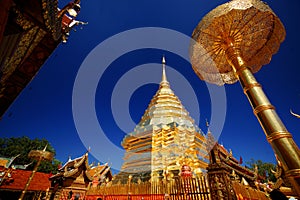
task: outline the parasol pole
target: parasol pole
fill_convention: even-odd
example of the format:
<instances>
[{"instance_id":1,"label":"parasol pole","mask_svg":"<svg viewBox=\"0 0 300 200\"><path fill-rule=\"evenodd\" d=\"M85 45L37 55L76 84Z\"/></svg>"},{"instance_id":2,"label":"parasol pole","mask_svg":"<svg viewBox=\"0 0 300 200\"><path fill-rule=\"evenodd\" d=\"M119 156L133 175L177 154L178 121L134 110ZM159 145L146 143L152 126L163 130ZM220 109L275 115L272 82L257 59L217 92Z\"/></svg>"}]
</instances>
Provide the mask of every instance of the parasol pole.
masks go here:
<instances>
[{"instance_id":1,"label":"parasol pole","mask_svg":"<svg viewBox=\"0 0 300 200\"><path fill-rule=\"evenodd\" d=\"M294 140L277 114L274 107L270 102L261 87L252 74L260 70L261 66L270 62L272 55L278 51L280 44L285 39L285 30L280 20L266 3L259 0L232 0L227 3L220 5L205 16L195 29L192 36L198 44L197 47L193 42L191 46L191 55L193 68L200 79L220 85L227 83L231 84L239 80L241 85L266 136L284 172L283 176L287 178L291 184L295 192L300 196L300 151Z\"/></svg>"},{"instance_id":2,"label":"parasol pole","mask_svg":"<svg viewBox=\"0 0 300 200\"><path fill-rule=\"evenodd\" d=\"M29 186L35 174L36 173L39 166L42 160L42 158L38 159L37 163L34 168L29 178L26 183L25 187L22 192L20 198L19 196L19 200L23 200L26 192L27 192Z\"/></svg>"},{"instance_id":3,"label":"parasol pole","mask_svg":"<svg viewBox=\"0 0 300 200\"><path fill-rule=\"evenodd\" d=\"M37 160L37 162L25 186L25 187L22 192L18 200L23 200L30 184L34 176L37 171L39 166L43 160L46 160L51 161L53 158L53 153L46 151L47 146L47 144L43 150L31 150L28 155L28 157L32 158L36 160Z\"/></svg>"},{"instance_id":4,"label":"parasol pole","mask_svg":"<svg viewBox=\"0 0 300 200\"><path fill-rule=\"evenodd\" d=\"M285 174L284 175L289 181L293 187L294 191L300 196L300 152L298 147L294 141L292 137L291 133L289 133L285 126L277 114L274 106L270 102L264 92L261 86L257 81L251 71L246 65L244 61L241 56L239 49L234 47L233 42L229 41L225 52L227 60L230 64L234 70L235 74L239 80L244 92L248 99L253 109L253 111L263 129L268 141L272 147L277 157L281 164Z\"/></svg>"}]
</instances>

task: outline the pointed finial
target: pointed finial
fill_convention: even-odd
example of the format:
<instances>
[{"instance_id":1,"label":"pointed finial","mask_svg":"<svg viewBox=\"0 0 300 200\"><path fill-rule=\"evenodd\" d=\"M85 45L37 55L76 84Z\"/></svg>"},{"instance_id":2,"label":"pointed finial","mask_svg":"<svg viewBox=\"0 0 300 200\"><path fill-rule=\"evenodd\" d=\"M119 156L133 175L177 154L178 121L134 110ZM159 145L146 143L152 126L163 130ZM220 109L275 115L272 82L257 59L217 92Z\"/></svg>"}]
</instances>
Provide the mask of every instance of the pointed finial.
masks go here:
<instances>
[{"instance_id":1,"label":"pointed finial","mask_svg":"<svg viewBox=\"0 0 300 200\"><path fill-rule=\"evenodd\" d=\"M90 151L91 151L91 147L89 146L85 154L87 156Z\"/></svg>"},{"instance_id":2,"label":"pointed finial","mask_svg":"<svg viewBox=\"0 0 300 200\"><path fill-rule=\"evenodd\" d=\"M162 64L165 65L166 64L165 57L163 54L162 60Z\"/></svg>"},{"instance_id":3,"label":"pointed finial","mask_svg":"<svg viewBox=\"0 0 300 200\"><path fill-rule=\"evenodd\" d=\"M207 133L211 133L210 126L210 125L207 119L206 119Z\"/></svg>"},{"instance_id":4,"label":"pointed finial","mask_svg":"<svg viewBox=\"0 0 300 200\"><path fill-rule=\"evenodd\" d=\"M290 113L294 116L298 118L300 118L300 115L295 113L290 109Z\"/></svg>"},{"instance_id":5,"label":"pointed finial","mask_svg":"<svg viewBox=\"0 0 300 200\"><path fill-rule=\"evenodd\" d=\"M233 169L231 175L233 176L237 175L235 173L235 169L234 171Z\"/></svg>"},{"instance_id":6,"label":"pointed finial","mask_svg":"<svg viewBox=\"0 0 300 200\"><path fill-rule=\"evenodd\" d=\"M246 186L250 185L249 184L243 176L241 182L241 183Z\"/></svg>"},{"instance_id":7,"label":"pointed finial","mask_svg":"<svg viewBox=\"0 0 300 200\"><path fill-rule=\"evenodd\" d=\"M207 119L206 120L206 126L209 128L210 125Z\"/></svg>"},{"instance_id":8,"label":"pointed finial","mask_svg":"<svg viewBox=\"0 0 300 200\"><path fill-rule=\"evenodd\" d=\"M162 61L162 65L163 69L162 74L162 82L167 82L167 80L165 68L166 60L165 61L165 57L163 54Z\"/></svg>"},{"instance_id":9,"label":"pointed finial","mask_svg":"<svg viewBox=\"0 0 300 200\"><path fill-rule=\"evenodd\" d=\"M31 163L27 164L24 165L25 169L32 164L33 164L33 160Z\"/></svg>"}]
</instances>

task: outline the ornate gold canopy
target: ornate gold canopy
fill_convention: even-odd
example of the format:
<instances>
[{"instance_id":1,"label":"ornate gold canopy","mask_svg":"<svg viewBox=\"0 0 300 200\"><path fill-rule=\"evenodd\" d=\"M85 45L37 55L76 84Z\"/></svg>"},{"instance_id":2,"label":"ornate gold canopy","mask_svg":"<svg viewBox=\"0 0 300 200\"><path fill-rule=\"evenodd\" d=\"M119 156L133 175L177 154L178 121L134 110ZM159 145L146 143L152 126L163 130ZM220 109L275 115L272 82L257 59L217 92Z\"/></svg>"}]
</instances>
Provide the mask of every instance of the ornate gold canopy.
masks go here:
<instances>
[{"instance_id":1,"label":"ornate gold canopy","mask_svg":"<svg viewBox=\"0 0 300 200\"><path fill-rule=\"evenodd\" d=\"M28 155L28 157L38 160L40 159L43 160L51 161L53 158L53 153L51 152L46 151L42 150L31 150Z\"/></svg>"},{"instance_id":2,"label":"ornate gold canopy","mask_svg":"<svg viewBox=\"0 0 300 200\"><path fill-rule=\"evenodd\" d=\"M221 85L225 83L233 83L239 80L258 120L264 131L268 141L272 147L276 156L281 163L285 174L296 193L300 196L300 152L298 147L290 134L277 114L274 107L270 102L260 85L252 74L260 70L261 66L270 62L272 55L278 51L280 44L285 39L285 30L279 19L274 13L266 4L259 0L233 0L218 7L205 16L195 29L192 36L195 41L192 41L190 49L191 62L194 70L199 77L205 81Z\"/></svg>"},{"instance_id":3,"label":"ornate gold canopy","mask_svg":"<svg viewBox=\"0 0 300 200\"><path fill-rule=\"evenodd\" d=\"M242 58L245 65L254 73L260 70L261 66L269 63L273 54L277 52L280 44L285 38L285 30L280 20L274 13L268 5L259 0L232 0L230 2L220 5L205 16L194 30L192 36L193 40L190 49L190 55L193 69L202 80L219 85L226 83L234 83L238 80L228 60L228 57L238 54ZM234 55L229 55L228 48L233 46L235 49Z\"/></svg>"}]
</instances>

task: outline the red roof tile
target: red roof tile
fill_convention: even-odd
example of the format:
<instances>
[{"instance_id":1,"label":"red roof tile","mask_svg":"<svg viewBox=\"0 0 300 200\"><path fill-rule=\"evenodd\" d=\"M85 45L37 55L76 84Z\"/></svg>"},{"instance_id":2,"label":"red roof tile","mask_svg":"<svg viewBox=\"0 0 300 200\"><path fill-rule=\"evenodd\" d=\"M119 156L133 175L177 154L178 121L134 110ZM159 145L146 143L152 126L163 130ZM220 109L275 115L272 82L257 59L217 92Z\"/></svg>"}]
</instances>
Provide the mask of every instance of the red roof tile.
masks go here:
<instances>
[{"instance_id":1,"label":"red roof tile","mask_svg":"<svg viewBox=\"0 0 300 200\"><path fill-rule=\"evenodd\" d=\"M0 186L0 189L21 190L23 190L32 172L33 171L19 170L21 169L16 169L11 172L12 177L14 181L12 183L6 184L4 182L4 184ZM38 172L36 172L28 188L28 191L46 191L48 187L49 189L50 187L49 174Z\"/></svg>"}]
</instances>

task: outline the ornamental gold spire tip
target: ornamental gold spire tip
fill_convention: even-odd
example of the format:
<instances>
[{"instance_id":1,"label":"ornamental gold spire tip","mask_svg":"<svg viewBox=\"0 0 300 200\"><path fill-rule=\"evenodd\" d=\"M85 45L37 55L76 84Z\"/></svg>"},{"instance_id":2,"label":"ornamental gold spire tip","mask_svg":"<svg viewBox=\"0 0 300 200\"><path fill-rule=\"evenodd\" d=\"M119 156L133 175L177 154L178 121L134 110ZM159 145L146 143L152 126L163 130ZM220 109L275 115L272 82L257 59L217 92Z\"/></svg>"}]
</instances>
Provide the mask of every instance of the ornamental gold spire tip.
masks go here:
<instances>
[{"instance_id":1,"label":"ornamental gold spire tip","mask_svg":"<svg viewBox=\"0 0 300 200\"><path fill-rule=\"evenodd\" d=\"M165 56L163 54L162 60L162 64L165 65L166 63Z\"/></svg>"},{"instance_id":2,"label":"ornamental gold spire tip","mask_svg":"<svg viewBox=\"0 0 300 200\"><path fill-rule=\"evenodd\" d=\"M165 66L166 62L165 57L164 55L162 58L162 68L163 66L162 73L162 81L160 82L169 82L167 80Z\"/></svg>"}]
</instances>

